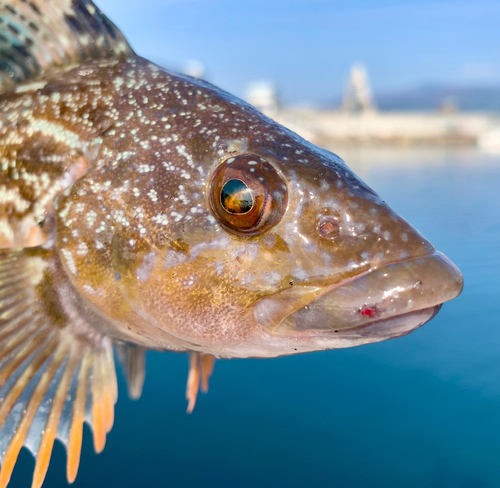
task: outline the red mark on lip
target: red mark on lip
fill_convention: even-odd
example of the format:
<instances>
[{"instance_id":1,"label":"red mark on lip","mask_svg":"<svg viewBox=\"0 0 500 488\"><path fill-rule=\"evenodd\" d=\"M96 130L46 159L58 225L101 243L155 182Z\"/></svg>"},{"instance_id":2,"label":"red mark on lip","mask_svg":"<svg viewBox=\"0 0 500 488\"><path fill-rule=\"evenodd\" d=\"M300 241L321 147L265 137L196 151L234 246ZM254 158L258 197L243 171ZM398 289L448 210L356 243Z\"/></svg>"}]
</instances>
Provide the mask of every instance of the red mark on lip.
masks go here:
<instances>
[{"instance_id":1,"label":"red mark on lip","mask_svg":"<svg viewBox=\"0 0 500 488\"><path fill-rule=\"evenodd\" d=\"M375 318L378 314L379 313L376 307L372 307L364 306L364 307L360 309L360 311L361 315L370 318Z\"/></svg>"}]
</instances>

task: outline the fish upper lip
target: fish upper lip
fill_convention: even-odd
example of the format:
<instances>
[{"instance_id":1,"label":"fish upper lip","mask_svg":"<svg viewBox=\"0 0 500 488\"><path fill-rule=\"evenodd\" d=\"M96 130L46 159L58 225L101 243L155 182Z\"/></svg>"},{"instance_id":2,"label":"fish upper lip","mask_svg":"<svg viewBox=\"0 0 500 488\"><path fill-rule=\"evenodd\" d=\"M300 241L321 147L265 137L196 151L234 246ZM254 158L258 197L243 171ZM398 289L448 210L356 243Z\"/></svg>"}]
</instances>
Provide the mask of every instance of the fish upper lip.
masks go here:
<instances>
[{"instance_id":1,"label":"fish upper lip","mask_svg":"<svg viewBox=\"0 0 500 488\"><path fill-rule=\"evenodd\" d=\"M341 281L325 287L324 291L317 296L318 298L337 288L344 286L351 282L362 278L376 271L393 265L397 265L402 264L413 261L417 259L425 259L437 254L443 255L434 249L433 251L420 255L399 260L390 261L381 265L376 265L365 271Z\"/></svg>"},{"instance_id":2,"label":"fish upper lip","mask_svg":"<svg viewBox=\"0 0 500 488\"><path fill-rule=\"evenodd\" d=\"M281 292L268 298L269 303L281 302L282 310L276 304L276 312L271 311L267 316L254 307L254 319L268 333L279 336L285 328L287 334L317 335L334 334L341 336L341 332L361 330L376 324L389 323L393 318L409 316L422 311L433 309L434 311L427 321L434 317L444 302L454 298L460 294L463 286L463 279L458 268L441 253L434 250L428 253L402 260L385 263L381 266L375 266L355 276L320 289L306 286L284 293L290 289ZM386 283L390 285L393 277L392 289L385 290L383 286L377 289L376 285L381 278L381 270L388 270L383 276L389 276ZM420 289L411 290L422 284L419 279L415 279L412 287L413 274L422 274L424 269L429 272L422 275L428 283ZM368 317L359 317L360 313L366 306L374 308L378 313ZM321 306L325 309L323 322L329 323L328 327L314 327L314 321L321 322ZM318 319L311 319L313 325L297 325L301 320L318 313ZM406 308L401 307L405 299L409 299ZM336 319L340 319L339 326L331 322ZM330 302L324 298L329 295L334 301ZM373 301L369 300L369 294L375 295ZM265 302L260 308L266 311ZM342 290L336 297L335 290ZM371 293L371 285L376 293ZM403 287L393 286L402 283ZM400 290L403 298L398 297ZM382 305L379 311L376 305ZM304 296L301 301L301 290ZM351 295L353 303L349 302ZM395 296L393 300L391 293Z\"/></svg>"}]
</instances>

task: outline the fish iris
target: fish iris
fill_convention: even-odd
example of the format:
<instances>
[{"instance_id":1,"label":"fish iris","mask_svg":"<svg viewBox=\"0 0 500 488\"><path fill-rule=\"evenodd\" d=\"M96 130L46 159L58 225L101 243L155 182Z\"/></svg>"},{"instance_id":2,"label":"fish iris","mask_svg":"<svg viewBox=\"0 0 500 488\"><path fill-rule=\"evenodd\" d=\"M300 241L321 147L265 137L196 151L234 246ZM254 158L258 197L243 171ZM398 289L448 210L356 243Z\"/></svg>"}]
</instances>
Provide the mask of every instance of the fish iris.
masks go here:
<instances>
[{"instance_id":1,"label":"fish iris","mask_svg":"<svg viewBox=\"0 0 500 488\"><path fill-rule=\"evenodd\" d=\"M249 237L261 234L279 222L287 206L287 186L270 163L258 155L252 154L243 154L230 157L221 163L215 170L211 180L211 190L209 202L214 216L222 227L227 231L241 237Z\"/></svg>"},{"instance_id":2,"label":"fish iris","mask_svg":"<svg viewBox=\"0 0 500 488\"><path fill-rule=\"evenodd\" d=\"M233 214L244 214L250 211L253 206L253 200L251 192L247 185L240 180L232 179L225 183L221 191L221 204L226 211Z\"/></svg>"}]
</instances>

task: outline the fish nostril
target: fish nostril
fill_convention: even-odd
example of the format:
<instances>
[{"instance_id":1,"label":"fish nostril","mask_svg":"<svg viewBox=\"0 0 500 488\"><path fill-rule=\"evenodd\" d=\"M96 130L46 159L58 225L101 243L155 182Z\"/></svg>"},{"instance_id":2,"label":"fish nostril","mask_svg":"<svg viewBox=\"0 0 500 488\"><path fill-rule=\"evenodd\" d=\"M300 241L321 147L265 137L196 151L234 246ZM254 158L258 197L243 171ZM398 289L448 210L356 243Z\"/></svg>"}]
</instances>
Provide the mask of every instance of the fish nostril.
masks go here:
<instances>
[{"instance_id":1,"label":"fish nostril","mask_svg":"<svg viewBox=\"0 0 500 488\"><path fill-rule=\"evenodd\" d=\"M332 217L327 217L320 220L317 227L318 232L321 237L327 239L332 240L338 237L340 232L339 231L339 225Z\"/></svg>"}]
</instances>

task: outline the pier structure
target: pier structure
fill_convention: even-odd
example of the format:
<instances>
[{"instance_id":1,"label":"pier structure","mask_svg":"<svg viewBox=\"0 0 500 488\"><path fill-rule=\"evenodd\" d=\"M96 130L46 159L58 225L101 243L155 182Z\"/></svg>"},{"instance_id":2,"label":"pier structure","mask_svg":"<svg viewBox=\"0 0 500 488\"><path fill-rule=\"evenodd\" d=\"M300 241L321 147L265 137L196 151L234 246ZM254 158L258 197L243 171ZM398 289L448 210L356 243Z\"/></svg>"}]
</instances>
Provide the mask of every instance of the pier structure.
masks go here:
<instances>
[{"instance_id":1,"label":"pier structure","mask_svg":"<svg viewBox=\"0 0 500 488\"><path fill-rule=\"evenodd\" d=\"M433 111L381 111L377 109L370 85L367 70L361 65L354 65L346 84L341 106L334 110L298 107L281 107L277 102L275 85L269 82L260 82L249 85L246 99L264 113L308 140L316 144L326 146L332 143L367 143L412 144L417 143L442 144L453 143L476 144L484 148L500 148L500 113L476 112L460 112L457 106L447 100Z\"/></svg>"},{"instance_id":2,"label":"pier structure","mask_svg":"<svg viewBox=\"0 0 500 488\"><path fill-rule=\"evenodd\" d=\"M342 111L350 113L357 112L363 112L368 113L376 111L376 107L369 80L365 66L360 64L356 64L351 68L351 72L346 84L344 91L342 103Z\"/></svg>"},{"instance_id":3,"label":"pier structure","mask_svg":"<svg viewBox=\"0 0 500 488\"><path fill-rule=\"evenodd\" d=\"M260 80L249 83L246 89L245 96L245 100L262 112L271 117L275 116L278 112L279 108L278 97L276 87L274 83L266 80Z\"/></svg>"},{"instance_id":4,"label":"pier structure","mask_svg":"<svg viewBox=\"0 0 500 488\"><path fill-rule=\"evenodd\" d=\"M499 133L495 128L500 128L500 114L476 113L469 113L459 112L453 113L425 111L419 112L394 111L388 112L369 112L349 113L337 110L321 110L298 108L284 108L274 115L275 119L283 125L288 127L312 142L320 145L331 142L378 143L477 143L484 138L485 134L490 134L490 138Z\"/></svg>"}]
</instances>

